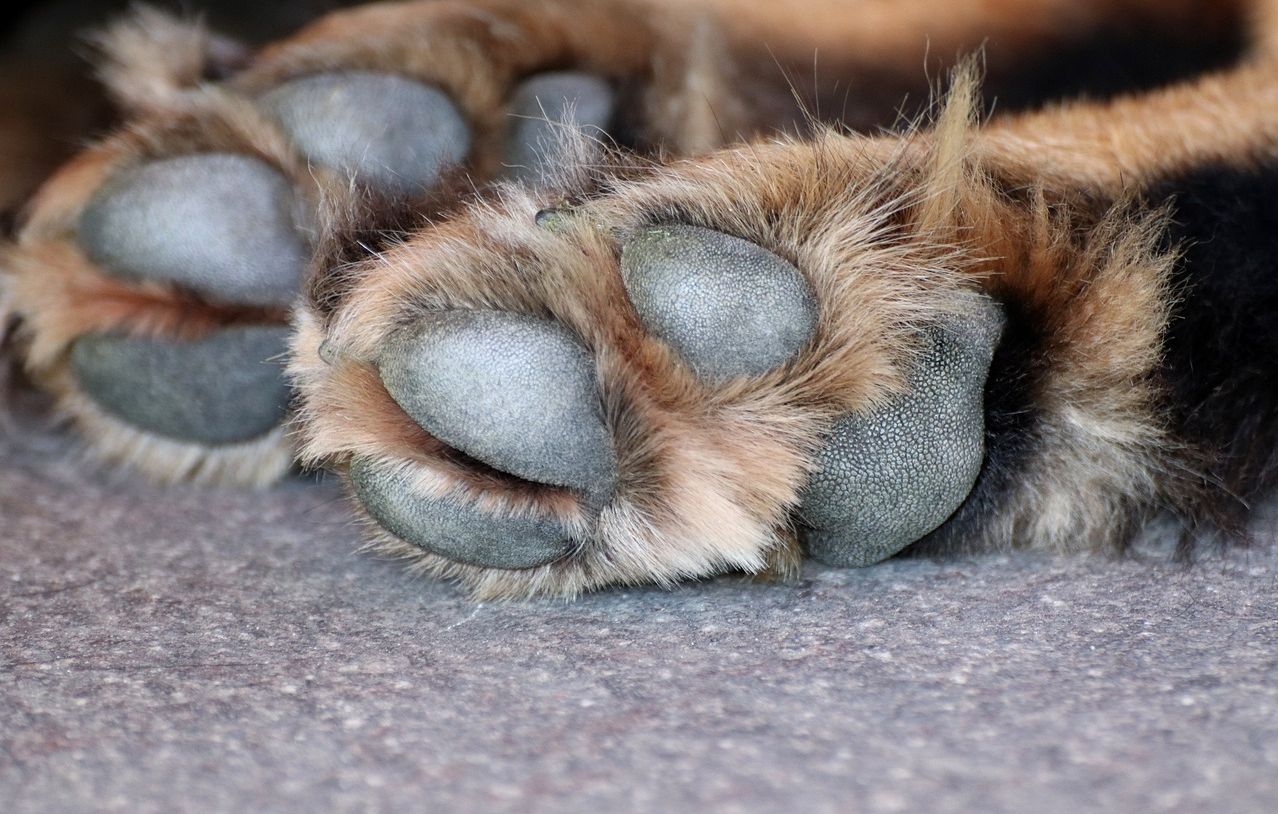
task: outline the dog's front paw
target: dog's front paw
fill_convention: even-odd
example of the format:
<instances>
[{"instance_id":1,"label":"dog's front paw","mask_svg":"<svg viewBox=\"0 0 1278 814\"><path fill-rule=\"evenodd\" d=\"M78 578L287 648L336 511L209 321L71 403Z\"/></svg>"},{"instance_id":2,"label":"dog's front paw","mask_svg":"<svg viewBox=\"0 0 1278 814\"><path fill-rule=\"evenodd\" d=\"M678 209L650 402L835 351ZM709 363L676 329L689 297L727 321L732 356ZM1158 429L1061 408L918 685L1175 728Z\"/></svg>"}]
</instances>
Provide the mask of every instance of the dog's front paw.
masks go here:
<instances>
[{"instance_id":1,"label":"dog's front paw","mask_svg":"<svg viewBox=\"0 0 1278 814\"><path fill-rule=\"evenodd\" d=\"M890 556L941 526L968 496L984 459L986 377L1003 328L1002 308L970 280L935 265L928 242L886 241L885 203L847 195L776 218L766 215L776 184L755 184L758 158L744 152L602 185L617 192L569 194L573 206L554 208L536 192L510 193L500 207L485 205L410 237L343 273L340 301L304 311L295 344L293 369L302 397L306 456L343 467L381 542L441 573L460 577L481 595L567 594L616 582L670 582L732 570L754 573L791 567L802 550L836 564L869 564Z\"/></svg>"}]
</instances>

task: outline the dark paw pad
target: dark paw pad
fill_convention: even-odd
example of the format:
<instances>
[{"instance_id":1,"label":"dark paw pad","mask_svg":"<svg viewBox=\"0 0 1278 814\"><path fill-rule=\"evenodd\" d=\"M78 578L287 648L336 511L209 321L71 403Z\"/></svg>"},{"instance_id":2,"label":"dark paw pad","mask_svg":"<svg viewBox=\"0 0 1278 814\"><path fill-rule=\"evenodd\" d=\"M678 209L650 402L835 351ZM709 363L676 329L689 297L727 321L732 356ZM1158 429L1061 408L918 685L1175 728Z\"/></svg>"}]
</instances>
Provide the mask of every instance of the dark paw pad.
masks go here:
<instances>
[{"instance_id":1,"label":"dark paw pad","mask_svg":"<svg viewBox=\"0 0 1278 814\"><path fill-rule=\"evenodd\" d=\"M621 262L626 290L646 329L675 348L700 377L712 381L763 373L793 359L812 337L817 323L816 303L804 277L791 263L755 244L705 228L677 225L650 228L624 243Z\"/></svg>"},{"instance_id":2,"label":"dark paw pad","mask_svg":"<svg viewBox=\"0 0 1278 814\"><path fill-rule=\"evenodd\" d=\"M284 129L310 161L354 175L358 182L397 194L413 194L431 186L444 168L463 162L470 149L470 132L455 104L442 91L405 77L362 71L315 74L290 81L264 95L260 103L277 117Z\"/></svg>"},{"instance_id":3,"label":"dark paw pad","mask_svg":"<svg viewBox=\"0 0 1278 814\"><path fill-rule=\"evenodd\" d=\"M298 212L295 196L284 177L262 162L245 156L216 153L162 159L125 171L108 182L91 200L80 217L78 241L90 259L120 278L170 282L219 302L254 305L288 305L295 297L309 256L296 228Z\"/></svg>"},{"instance_id":4,"label":"dark paw pad","mask_svg":"<svg viewBox=\"0 0 1278 814\"><path fill-rule=\"evenodd\" d=\"M926 338L931 348L910 378L911 395L871 414L845 416L834 426L803 497L799 516L808 528L805 540L812 557L835 566L865 566L888 558L940 526L966 499L982 467L984 456L984 392L989 366L1004 323L1001 307L983 295L970 316L931 330Z\"/></svg>"},{"instance_id":5,"label":"dark paw pad","mask_svg":"<svg viewBox=\"0 0 1278 814\"><path fill-rule=\"evenodd\" d=\"M352 460L350 475L357 496L370 514L381 526L404 541L457 562L487 567L510 569L528 568L554 561L567 553L571 545L567 531L553 519L522 516L501 516L456 498L424 496L414 490L411 477L405 470L364 458Z\"/></svg>"},{"instance_id":6,"label":"dark paw pad","mask_svg":"<svg viewBox=\"0 0 1278 814\"><path fill-rule=\"evenodd\" d=\"M80 337L71 350L71 368L85 393L109 413L141 429L170 438L213 445L244 442L262 436L281 424L290 396L283 375L283 357L287 349L288 328L280 327L240 327L223 329L195 341L124 337L102 334Z\"/></svg>"}]
</instances>

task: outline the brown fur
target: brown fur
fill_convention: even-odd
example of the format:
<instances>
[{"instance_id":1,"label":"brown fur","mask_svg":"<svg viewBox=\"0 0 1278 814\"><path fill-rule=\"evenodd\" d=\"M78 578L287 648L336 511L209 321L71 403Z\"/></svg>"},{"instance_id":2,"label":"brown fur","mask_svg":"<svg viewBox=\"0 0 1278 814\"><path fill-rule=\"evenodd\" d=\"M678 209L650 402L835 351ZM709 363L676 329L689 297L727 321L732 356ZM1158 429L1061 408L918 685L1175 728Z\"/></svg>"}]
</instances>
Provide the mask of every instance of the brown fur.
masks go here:
<instances>
[{"instance_id":1,"label":"brown fur","mask_svg":"<svg viewBox=\"0 0 1278 814\"><path fill-rule=\"evenodd\" d=\"M364 195L333 174L307 167L251 99L288 78L337 67L381 70L418 78L447 90L473 126L476 146L467 169L480 182L497 172L506 94L520 77L569 66L612 78L637 116L633 144L688 155L793 125L799 107L784 74L818 48L835 54L835 70L896 77L884 87L927 89L921 60L929 43L946 58L992 34L990 69L996 78L1071 27L1090 30L1147 19L1176 31L1214 31L1246 12L1262 55L1233 73L1138 98L1063 107L978 128L974 72L963 69L935 128L893 136L850 136L819 129L807 140L779 137L668 164L602 156L588 143L567 148L563 182L536 190L499 186L452 216L360 260L321 252L314 291L324 296L296 314L293 372L303 403L297 421L304 460L342 467L354 453L378 457L410 472L422 494L450 495L496 512L552 514L567 522L582 545L561 562L515 573L460 565L381 539L431 572L459 578L481 596L575 593L615 582L669 582L726 571L792 573L799 553L791 517L821 436L838 414L879 406L903 391L921 330L983 289L1022 305L1042 331L1040 386L1034 395L1043 441L1018 488L972 537L928 541L933 548L977 544L1074 548L1114 543L1127 522L1179 497L1178 460L1155 409L1154 371L1167 318L1169 254L1157 250L1159 212L1133 213L1128 200L1162 170L1208 157L1273 150L1277 84L1266 56L1269 4L1169 2L967 2L942 11L920 0L821 4L822 13L745 0L550 2L442 1L367 6L330 15L262 52L225 85L202 84L212 49L208 37L146 21L115 29L108 77L117 96L147 113L130 128L79 157L42 189L9 262L14 306L25 319L29 364L102 451L162 477L265 482L285 468L290 447L279 435L239 449L212 450L144 437L99 412L78 392L66 368L66 348L85 331L115 329L183 338L231 321L277 321L280 315L220 307L162 286L123 283L92 267L74 244L78 213L111 172L151 158L216 149L252 154L279 168L319 210L366 210ZM594 354L622 473L618 497L594 520L575 494L496 473L427 436L387 395L369 361L388 332L423 308L496 307L550 317L568 326ZM803 268L822 305L817 338L800 358L769 374L720 386L700 384L667 347L643 332L621 286L616 248L626 235L653 221L697 223L754 241ZM551 205L565 208L567 228L551 232L534 225L533 213ZM764 52L779 70L759 80Z\"/></svg>"},{"instance_id":2,"label":"brown fur","mask_svg":"<svg viewBox=\"0 0 1278 814\"><path fill-rule=\"evenodd\" d=\"M1069 224L1052 223L1042 208L1021 213L999 201L974 170L962 166L954 140L967 141L970 93L955 95L937 138L856 141L832 134L812 142L757 145L655 170L573 210L573 229L551 235L533 225L531 214L548 203L511 190L498 205L482 205L381 255L327 324L303 314L295 343L295 371L303 399L304 459L339 462L355 452L434 469L430 454L377 426L411 422L384 392L367 362L387 332L422 308L493 307L551 316L572 328L595 353L621 461L622 492L582 537L593 541L568 559L524 573L476 569L425 556L423 567L465 580L481 596L580 591L615 581L667 581L733 569L758 572L793 550L786 530L812 454L830 420L843 411L863 411L900 391L920 326L961 307L971 285L1032 287L1040 273L1053 276L1041 306L1055 315L1054 391L1040 395L1057 443L1043 448L1042 479L1030 482L983 542L1006 545L1024 533L1040 544L1061 548L1106 541L1119 505L1154 494L1160 435L1146 412L1148 393L1134 385L1154 365L1163 316L1162 260L1150 251L1151 230L1098 226L1086 251L1069 241ZM794 261L808 276L822 304L821 329L811 351L784 369L719 388L703 385L659 342L640 329L621 289L616 242L634 229L670 211L680 219L748 238ZM1132 304L1127 323L1102 304L1117 296ZM486 505L515 513L530 509L485 493ZM331 366L314 355L321 336L333 347ZM1018 253L993 257L990 244L1014 242ZM1029 280L1013 280L1007 271L1029 259ZM375 418L365 431L350 431L354 414ZM1108 332L1121 328L1127 348L1116 346ZM453 491L447 480L432 482L429 492ZM1087 341L1104 341L1105 356Z\"/></svg>"},{"instance_id":3,"label":"brown fur","mask_svg":"<svg viewBox=\"0 0 1278 814\"><path fill-rule=\"evenodd\" d=\"M1106 106L1075 105L973 133L973 79L963 73L935 130L907 137L869 139L828 135L802 143L783 141L727 151L566 190L572 227L549 234L533 225L532 213L556 201L513 189L370 260L343 304L329 316L302 316L296 337L294 370L303 399L304 458L339 463L352 454L375 455L419 473L422 492L481 502L489 511L559 513L587 543L557 563L521 572L474 568L408 549L381 531L379 538L430 572L458 578L483 597L576 592L612 582L666 581L734 569L761 571L793 550L785 531L814 448L835 414L880 403L902 384L916 330L940 313L961 307L961 293L976 285L1025 307L1043 335L1041 388L1034 395L1041 441L1021 483L973 538L929 540L931 547L1028 545L1065 550L1118 544L1138 518L1182 498L1181 462L1156 410L1155 370L1168 315L1170 254L1159 250L1160 212L1131 213L1125 200L1168 165L1208 159L1221 147L1202 125L1226 115L1245 118L1227 151L1275 144L1264 102L1278 84L1264 58L1227 76ZM460 489L419 446L401 445L402 433L351 433L343 416L376 414L378 423L413 423L383 392L369 362L387 333L425 308L498 308L548 316L570 327L595 354L606 408L618 447L622 486L593 528L560 507ZM621 288L617 246L627 233L655 219L700 224L749 239L794 261L808 275L822 305L821 327L811 352L779 371L720 387L704 386L638 325ZM333 349L327 363L315 356L321 337ZM1010 197L1001 190L1019 181L1030 193ZM1093 145L1078 162L1066 156L1090 139ZM341 383L360 370L358 388Z\"/></svg>"}]
</instances>

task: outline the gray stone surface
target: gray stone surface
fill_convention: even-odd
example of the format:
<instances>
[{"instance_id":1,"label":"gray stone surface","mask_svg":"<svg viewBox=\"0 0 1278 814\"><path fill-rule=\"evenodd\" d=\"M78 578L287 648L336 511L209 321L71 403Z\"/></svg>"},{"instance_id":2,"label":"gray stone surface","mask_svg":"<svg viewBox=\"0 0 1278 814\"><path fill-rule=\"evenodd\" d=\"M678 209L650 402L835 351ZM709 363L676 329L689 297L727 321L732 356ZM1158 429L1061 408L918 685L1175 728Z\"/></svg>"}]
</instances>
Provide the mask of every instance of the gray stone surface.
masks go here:
<instances>
[{"instance_id":1,"label":"gray stone surface","mask_svg":"<svg viewBox=\"0 0 1278 814\"><path fill-rule=\"evenodd\" d=\"M105 184L86 206L79 223L79 241L90 258L121 278L173 282L219 302L255 305L289 305L295 298L310 254L298 232L299 205L285 177L258 159L233 154L211 153L156 160L125 171Z\"/></svg>"},{"instance_id":2,"label":"gray stone surface","mask_svg":"<svg viewBox=\"0 0 1278 814\"><path fill-rule=\"evenodd\" d=\"M462 115L448 96L438 89L401 76L364 71L347 71L317 74L292 80L262 96L261 103L279 119L284 129L310 159L322 165L351 173L361 182L398 194L418 194L435 182L443 168L463 162L470 149L470 133Z\"/></svg>"},{"instance_id":3,"label":"gray stone surface","mask_svg":"<svg viewBox=\"0 0 1278 814\"><path fill-rule=\"evenodd\" d=\"M416 580L391 562L353 554L357 534L331 485L294 483L263 494L154 488L107 476L80 463L64 439L21 417L0 443L0 764L0 797L7 812L477 811L830 812L1270 812L1278 795L1278 554L1271 535L1250 552L1207 558L1191 569L1138 560L994 556L944 562L894 561L860 571L809 567L798 585L754 585L726 579L674 590L617 590L579 600L477 605L447 586Z\"/></svg>"}]
</instances>

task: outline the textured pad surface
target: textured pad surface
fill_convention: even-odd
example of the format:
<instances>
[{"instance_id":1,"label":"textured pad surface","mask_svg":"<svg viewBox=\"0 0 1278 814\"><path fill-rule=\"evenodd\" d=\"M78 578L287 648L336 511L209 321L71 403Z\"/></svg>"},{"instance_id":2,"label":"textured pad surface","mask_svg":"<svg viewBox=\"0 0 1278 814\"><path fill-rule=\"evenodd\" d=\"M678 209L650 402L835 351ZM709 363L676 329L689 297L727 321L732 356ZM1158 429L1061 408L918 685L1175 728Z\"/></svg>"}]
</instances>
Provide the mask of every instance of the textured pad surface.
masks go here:
<instances>
[{"instance_id":1,"label":"textured pad surface","mask_svg":"<svg viewBox=\"0 0 1278 814\"><path fill-rule=\"evenodd\" d=\"M691 226L676 225L650 228L623 244L621 264L627 292L646 329L675 348L699 376L712 381L765 372L793 358L811 338L817 321L816 304L805 279L792 264L755 244L717 231Z\"/></svg>"},{"instance_id":2,"label":"textured pad surface","mask_svg":"<svg viewBox=\"0 0 1278 814\"><path fill-rule=\"evenodd\" d=\"M283 418L289 401L289 390L282 374L289 330L284 327L253 326L225 328L193 342L90 334L75 341L71 354L72 370L83 391L106 411L143 430L177 439L216 445L250 440L273 430Z\"/></svg>"},{"instance_id":3,"label":"textured pad surface","mask_svg":"<svg viewBox=\"0 0 1278 814\"><path fill-rule=\"evenodd\" d=\"M895 404L868 415L849 415L837 422L817 462L817 468L802 498L800 517L810 527L805 539L811 556L831 565L865 566L888 558L942 524L965 499L981 469L984 456L984 390L991 359L1004 325L1001 307L981 294L974 314L928 332L931 349L910 378L911 394Z\"/></svg>"},{"instance_id":4,"label":"textured pad surface","mask_svg":"<svg viewBox=\"0 0 1278 814\"><path fill-rule=\"evenodd\" d=\"M565 529L553 519L532 517L502 517L450 499L423 497L412 491L411 480L400 470L363 457L352 460L350 475L358 497L370 514L386 529L404 541L458 562L497 568L515 569L532 567L553 561L567 553L571 546Z\"/></svg>"},{"instance_id":5,"label":"textured pad surface","mask_svg":"<svg viewBox=\"0 0 1278 814\"><path fill-rule=\"evenodd\" d=\"M213 153L158 160L120 173L95 194L80 217L79 241L88 256L111 273L124 278L173 282L216 301L233 304L288 305L296 296L309 255L296 230L297 202L285 178L261 161L238 155Z\"/></svg>"},{"instance_id":6,"label":"textured pad surface","mask_svg":"<svg viewBox=\"0 0 1278 814\"><path fill-rule=\"evenodd\" d=\"M575 72L556 72L535 76L524 82L513 92L508 110L511 120L504 158L507 177L518 180L529 180L539 178L547 168L562 128L567 125L590 136L601 137L605 135L614 111L615 99L612 89L605 81L592 75Z\"/></svg>"},{"instance_id":7,"label":"textured pad surface","mask_svg":"<svg viewBox=\"0 0 1278 814\"><path fill-rule=\"evenodd\" d=\"M443 168L462 162L469 152L470 138L468 127L454 103L440 90L403 77L370 72L352 71L314 75L290 81L262 96L261 104L274 114L303 153L318 164L353 174L359 182L397 194L417 194L434 183Z\"/></svg>"},{"instance_id":8,"label":"textured pad surface","mask_svg":"<svg viewBox=\"0 0 1278 814\"><path fill-rule=\"evenodd\" d=\"M507 312L454 310L431 313L391 337L377 363L390 396L423 428L448 444L493 467L527 480L573 488L598 498L610 494L617 473L611 438L602 423L593 360L585 348L561 325L531 316Z\"/></svg>"}]
</instances>

